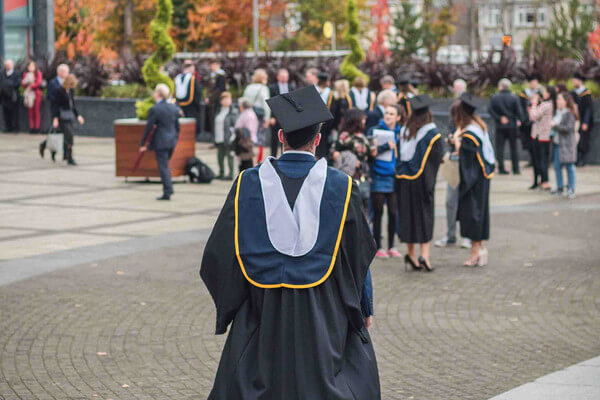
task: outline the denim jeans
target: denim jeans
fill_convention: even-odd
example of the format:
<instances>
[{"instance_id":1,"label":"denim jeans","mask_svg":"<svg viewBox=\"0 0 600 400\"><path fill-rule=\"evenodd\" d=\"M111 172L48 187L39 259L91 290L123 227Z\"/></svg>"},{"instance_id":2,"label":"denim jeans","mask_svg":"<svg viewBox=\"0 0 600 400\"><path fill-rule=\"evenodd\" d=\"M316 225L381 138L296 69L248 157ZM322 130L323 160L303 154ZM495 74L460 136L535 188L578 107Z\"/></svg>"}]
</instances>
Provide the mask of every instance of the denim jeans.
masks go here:
<instances>
[{"instance_id":1,"label":"denim jeans","mask_svg":"<svg viewBox=\"0 0 600 400\"><path fill-rule=\"evenodd\" d=\"M559 157L559 146L554 143L553 150L553 164L556 176L558 190L563 188L563 180L562 169L564 166L567 172L568 183L568 187L571 191L575 191L576 180L575 175L575 163L561 163Z\"/></svg>"}]
</instances>

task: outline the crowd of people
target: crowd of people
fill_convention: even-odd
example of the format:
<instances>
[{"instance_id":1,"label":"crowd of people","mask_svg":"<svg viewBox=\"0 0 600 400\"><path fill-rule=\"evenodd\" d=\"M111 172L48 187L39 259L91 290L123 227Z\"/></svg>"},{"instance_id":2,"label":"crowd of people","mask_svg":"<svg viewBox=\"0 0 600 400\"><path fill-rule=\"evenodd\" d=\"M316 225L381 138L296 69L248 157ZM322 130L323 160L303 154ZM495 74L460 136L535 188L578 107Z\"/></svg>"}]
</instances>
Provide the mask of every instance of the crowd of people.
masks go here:
<instances>
[{"instance_id":1,"label":"crowd of people","mask_svg":"<svg viewBox=\"0 0 600 400\"><path fill-rule=\"evenodd\" d=\"M467 83L461 79L454 81L453 92L457 102L449 109L451 117L449 127L436 127L429 107L433 102L427 95L419 94L417 82L408 75L396 79L388 75L380 80L381 91L374 93L367 86L366 80L360 76L350 83L346 78L331 83L328 74L311 67L304 74L304 86L314 86L333 118L320 126L321 139L316 150L317 157L327 159L329 164L353 177L359 187L365 210L370 220L379 258L401 258L402 254L395 245L396 236L406 245L405 266L428 271L434 270L429 258L430 243L433 235L434 191L438 168L443 164L444 173L458 177L455 182L448 181L446 194L447 234L434 245L442 247L458 244L456 223L460 221L461 246L472 250L466 266L487 264L487 251L482 243L489 238L489 185L494 169L500 174L509 174L504 165L504 147L509 143L513 174L520 174L519 146L529 152L533 183L530 188L575 198L575 165L584 165L593 121L591 96L581 75L573 77L574 92L569 92L565 85L544 88L536 75L527 76L527 88L517 95L511 92L512 83L506 78L499 82L498 92L491 97L488 107L495 129L495 151L486 124L475 112L479 103L467 93ZM287 69L278 70L275 82L269 85L266 71L258 68L235 105L231 94L221 82L219 87L208 88L211 93L218 91L219 102L212 115L220 178L230 180L235 176L234 155L239 159L239 172L257 165L266 158L265 146L270 146L270 155L276 157L281 145L277 135L282 125L271 114L267 99L294 91ZM557 187L550 188L548 172L551 162L555 170ZM385 208L387 212L387 242L382 241L382 222ZM223 71L215 61L211 66L211 71ZM563 168L567 171L566 186L563 179ZM189 85L181 94L193 91ZM417 244L421 251L417 257Z\"/></svg>"}]
</instances>

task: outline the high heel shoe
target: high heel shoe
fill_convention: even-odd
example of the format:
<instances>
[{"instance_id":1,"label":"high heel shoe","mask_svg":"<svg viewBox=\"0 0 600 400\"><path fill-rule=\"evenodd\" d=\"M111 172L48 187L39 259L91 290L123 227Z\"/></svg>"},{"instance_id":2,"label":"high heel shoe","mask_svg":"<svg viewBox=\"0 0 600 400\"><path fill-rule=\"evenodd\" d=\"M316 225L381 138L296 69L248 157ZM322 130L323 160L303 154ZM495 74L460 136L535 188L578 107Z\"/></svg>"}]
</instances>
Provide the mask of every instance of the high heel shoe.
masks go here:
<instances>
[{"instance_id":1,"label":"high heel shoe","mask_svg":"<svg viewBox=\"0 0 600 400\"><path fill-rule=\"evenodd\" d=\"M479 258L477 264L477 266L482 267L487 265L488 261L488 252L487 248L482 248L484 249L480 250Z\"/></svg>"},{"instance_id":2,"label":"high heel shoe","mask_svg":"<svg viewBox=\"0 0 600 400\"><path fill-rule=\"evenodd\" d=\"M53 162L55 162L56 152L57 151L51 151L51 158Z\"/></svg>"},{"instance_id":3,"label":"high heel shoe","mask_svg":"<svg viewBox=\"0 0 600 400\"><path fill-rule=\"evenodd\" d=\"M419 270L422 268L420 264L416 264L411 257L407 254L404 257L405 272L406 271L408 271L408 265L410 264L414 270Z\"/></svg>"},{"instance_id":4,"label":"high heel shoe","mask_svg":"<svg viewBox=\"0 0 600 400\"><path fill-rule=\"evenodd\" d=\"M434 268L423 258L425 257L420 256L419 259L419 263L421 268L424 268L425 271L430 272L434 271Z\"/></svg>"},{"instance_id":5,"label":"high heel shoe","mask_svg":"<svg viewBox=\"0 0 600 400\"><path fill-rule=\"evenodd\" d=\"M40 142L39 149L39 153L42 159L43 157L44 159L44 155L46 147L46 143L45 141L41 143Z\"/></svg>"}]
</instances>

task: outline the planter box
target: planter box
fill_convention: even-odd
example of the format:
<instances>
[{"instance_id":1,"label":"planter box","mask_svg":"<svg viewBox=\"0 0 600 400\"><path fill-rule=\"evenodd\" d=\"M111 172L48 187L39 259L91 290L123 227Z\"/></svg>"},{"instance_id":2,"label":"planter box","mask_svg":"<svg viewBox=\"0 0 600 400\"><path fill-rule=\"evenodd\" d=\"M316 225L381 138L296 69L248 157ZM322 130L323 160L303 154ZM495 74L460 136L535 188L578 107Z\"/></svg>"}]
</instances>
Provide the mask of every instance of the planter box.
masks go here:
<instances>
[{"instance_id":1,"label":"planter box","mask_svg":"<svg viewBox=\"0 0 600 400\"><path fill-rule=\"evenodd\" d=\"M149 150L144 154L138 167L134 173L132 169L139 155L139 150L144 131L146 126L146 122L134 118L130 119L119 119L114 122L114 130L116 157L116 177L160 177L155 158L154 152ZM180 118L180 130L178 142L169 164L171 171L173 177L184 175L184 170L188 159L195 156L195 120L188 118Z\"/></svg>"}]
</instances>

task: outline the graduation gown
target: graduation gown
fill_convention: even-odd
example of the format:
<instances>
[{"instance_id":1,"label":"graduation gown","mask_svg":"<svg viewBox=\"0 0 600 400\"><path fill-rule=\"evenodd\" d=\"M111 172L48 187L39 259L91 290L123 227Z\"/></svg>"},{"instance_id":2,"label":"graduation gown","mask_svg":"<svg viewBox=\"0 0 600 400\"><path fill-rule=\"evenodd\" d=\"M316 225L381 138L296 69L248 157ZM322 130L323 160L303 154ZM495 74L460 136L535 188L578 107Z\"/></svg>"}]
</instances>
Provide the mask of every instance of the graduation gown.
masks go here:
<instances>
[{"instance_id":1,"label":"graduation gown","mask_svg":"<svg viewBox=\"0 0 600 400\"><path fill-rule=\"evenodd\" d=\"M591 133L593 129L594 122L593 107L593 102L590 90L585 88L579 89L581 90L571 92L573 98L578 108L581 124L579 129L580 137L578 145L578 151L585 154L589 151L590 145ZM581 127L582 124L588 124L588 129L584 132Z\"/></svg>"},{"instance_id":2,"label":"graduation gown","mask_svg":"<svg viewBox=\"0 0 600 400\"><path fill-rule=\"evenodd\" d=\"M364 317L361 311L361 296L369 265L376 251L373 239L363 213L361 197L357 185L353 184L349 193L347 209L336 256L329 275L319 284L301 289L285 287L264 288L250 282L261 274L252 275L246 262L243 271L236 250L236 207L249 206L236 203L238 183L252 176L254 167L236 180L206 245L200 273L213 298L217 310L216 333L223 334L231 324L209 400L257 399L266 400L361 399L380 400L380 388L375 356L369 335L364 325ZM286 195L292 207L301 183L297 176L285 180L278 169ZM302 265L294 264L297 269L290 264L284 268L295 273L302 270ZM259 255L257 263L261 263L260 252L255 250ZM265 255L265 260L273 255Z\"/></svg>"},{"instance_id":3,"label":"graduation gown","mask_svg":"<svg viewBox=\"0 0 600 400\"><path fill-rule=\"evenodd\" d=\"M459 156L459 174L460 172L458 219L460 223L461 236L476 241L488 240L490 229L489 202L490 182L494 173L493 152L490 142L489 145L487 158L484 154L484 140L481 129L477 126L469 125L462 135Z\"/></svg>"},{"instance_id":4,"label":"graduation gown","mask_svg":"<svg viewBox=\"0 0 600 400\"><path fill-rule=\"evenodd\" d=\"M398 203L399 224L398 233L401 241L405 243L426 243L432 241L434 222L434 199L435 185L438 169L444 152L440 134L435 124L431 123L424 126L419 130L416 137L412 141L400 140L400 155L397 159L396 172L396 187Z\"/></svg>"}]
</instances>

